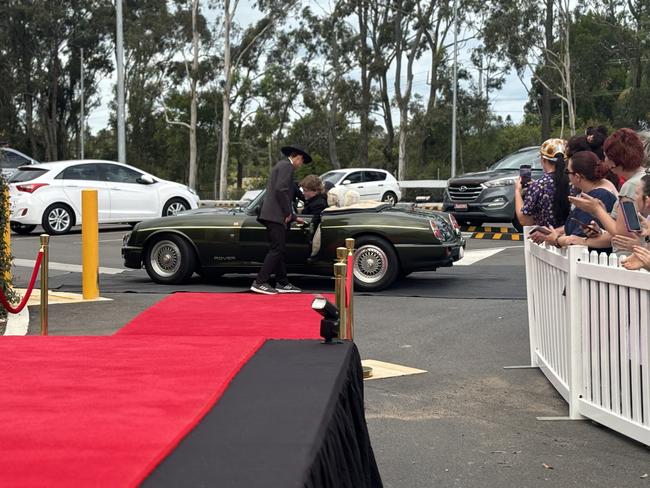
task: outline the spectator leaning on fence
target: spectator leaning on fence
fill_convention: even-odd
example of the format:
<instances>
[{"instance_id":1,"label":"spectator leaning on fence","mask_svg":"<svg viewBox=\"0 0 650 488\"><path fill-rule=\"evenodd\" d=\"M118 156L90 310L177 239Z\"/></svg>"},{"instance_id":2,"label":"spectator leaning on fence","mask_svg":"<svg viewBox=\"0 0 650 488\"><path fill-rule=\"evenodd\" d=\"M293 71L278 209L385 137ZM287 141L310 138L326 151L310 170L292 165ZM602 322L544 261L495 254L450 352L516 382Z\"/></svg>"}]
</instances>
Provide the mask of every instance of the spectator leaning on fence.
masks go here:
<instances>
[{"instance_id":1,"label":"spectator leaning on fence","mask_svg":"<svg viewBox=\"0 0 650 488\"><path fill-rule=\"evenodd\" d=\"M608 169L591 150L577 152L569 159L566 173L572 186L578 190L601 202L605 209L610 212L617 200L617 193L610 182L603 178ZM563 226L555 229L547 228L547 234L538 231L531 234L531 238L537 243L545 241L559 247L584 244L587 238L585 226L592 222L592 215L579 208L575 207L570 212ZM596 251L611 252L610 246L603 248L595 248Z\"/></svg>"},{"instance_id":2,"label":"spectator leaning on fence","mask_svg":"<svg viewBox=\"0 0 650 488\"><path fill-rule=\"evenodd\" d=\"M537 225L552 228L559 226L566 220L570 207L567 199L569 192L569 183L565 170L566 166L565 161L566 141L562 139L549 139L542 144L540 151L541 162L544 173L543 177L531 183L524 189L519 178L515 183L515 205L516 215L521 225Z\"/></svg>"},{"instance_id":3,"label":"spectator leaning on fence","mask_svg":"<svg viewBox=\"0 0 650 488\"><path fill-rule=\"evenodd\" d=\"M634 199L636 195L636 188L641 179L646 174L643 165L645 157L643 141L632 129L623 128L616 131L606 140L604 146L605 162L617 176L621 176L626 180L619 192L620 198ZM599 200L584 193L579 196L568 198L574 205L590 214L601 223L606 231L598 236L590 235L585 244L593 248L602 248L611 246L612 236L621 235L634 238L638 236L626 230L624 219L616 204L610 214L602 205ZM614 246L615 253L622 250Z\"/></svg>"}]
</instances>

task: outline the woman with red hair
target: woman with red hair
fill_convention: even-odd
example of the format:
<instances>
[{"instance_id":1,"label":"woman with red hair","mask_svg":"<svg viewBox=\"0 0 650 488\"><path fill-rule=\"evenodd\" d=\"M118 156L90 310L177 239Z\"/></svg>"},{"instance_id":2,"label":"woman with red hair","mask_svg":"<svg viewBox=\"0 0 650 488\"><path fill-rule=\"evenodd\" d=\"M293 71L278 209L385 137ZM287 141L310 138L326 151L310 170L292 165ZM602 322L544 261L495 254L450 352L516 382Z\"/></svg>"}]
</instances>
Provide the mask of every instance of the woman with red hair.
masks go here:
<instances>
[{"instance_id":1,"label":"woman with red hair","mask_svg":"<svg viewBox=\"0 0 650 488\"><path fill-rule=\"evenodd\" d=\"M643 142L633 129L623 128L613 133L605 142L603 146L605 157L605 164L609 165L613 173L624 178L625 182L619 192L620 198L635 200L636 187L645 173L643 165L645 156ZM607 232L598 237L590 237L585 244L594 248L603 248L609 243L613 235L626 235L630 237L635 237L627 229L618 204L614 206L610 215L597 199L592 198L588 195L583 194L577 197L569 197L570 201L577 207L587 212L600 222Z\"/></svg>"}]
</instances>

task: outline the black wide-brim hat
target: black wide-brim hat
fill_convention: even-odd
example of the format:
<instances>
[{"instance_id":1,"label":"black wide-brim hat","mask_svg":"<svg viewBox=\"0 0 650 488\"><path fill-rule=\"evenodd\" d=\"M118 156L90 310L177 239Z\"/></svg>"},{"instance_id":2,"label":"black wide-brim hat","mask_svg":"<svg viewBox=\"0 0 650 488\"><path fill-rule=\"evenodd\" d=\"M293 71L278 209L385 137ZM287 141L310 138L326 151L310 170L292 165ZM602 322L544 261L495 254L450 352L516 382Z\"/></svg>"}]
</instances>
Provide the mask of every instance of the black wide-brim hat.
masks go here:
<instances>
[{"instance_id":1,"label":"black wide-brim hat","mask_svg":"<svg viewBox=\"0 0 650 488\"><path fill-rule=\"evenodd\" d=\"M312 162L312 158L301 145L288 145L281 148L281 152L287 157L293 154L297 153L302 155L304 160L304 164L308 164Z\"/></svg>"}]
</instances>

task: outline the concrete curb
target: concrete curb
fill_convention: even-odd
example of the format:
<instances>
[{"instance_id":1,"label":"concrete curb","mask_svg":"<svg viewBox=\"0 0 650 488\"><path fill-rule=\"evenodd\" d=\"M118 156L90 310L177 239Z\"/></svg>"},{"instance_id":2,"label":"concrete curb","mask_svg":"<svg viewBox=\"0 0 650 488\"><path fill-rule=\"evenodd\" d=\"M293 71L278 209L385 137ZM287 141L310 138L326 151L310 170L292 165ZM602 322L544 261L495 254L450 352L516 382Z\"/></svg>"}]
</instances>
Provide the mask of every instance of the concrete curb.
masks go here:
<instances>
[{"instance_id":1,"label":"concrete curb","mask_svg":"<svg viewBox=\"0 0 650 488\"><path fill-rule=\"evenodd\" d=\"M25 306L22 311L17 314L8 313L6 327L4 335L7 336L24 336L27 334L29 325L29 313L28 308L29 307Z\"/></svg>"}]
</instances>

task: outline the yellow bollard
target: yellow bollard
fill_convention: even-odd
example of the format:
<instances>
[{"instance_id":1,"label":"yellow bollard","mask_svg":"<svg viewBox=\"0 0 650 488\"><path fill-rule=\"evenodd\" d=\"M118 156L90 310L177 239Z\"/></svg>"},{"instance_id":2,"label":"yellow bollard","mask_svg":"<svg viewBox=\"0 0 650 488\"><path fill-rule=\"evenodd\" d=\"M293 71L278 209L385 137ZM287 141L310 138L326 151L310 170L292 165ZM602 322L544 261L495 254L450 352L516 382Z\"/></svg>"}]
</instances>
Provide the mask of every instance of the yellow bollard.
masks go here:
<instances>
[{"instance_id":1,"label":"yellow bollard","mask_svg":"<svg viewBox=\"0 0 650 488\"><path fill-rule=\"evenodd\" d=\"M84 300L95 299L99 297L99 260L98 237L98 199L97 190L85 189L82 192L82 292Z\"/></svg>"},{"instance_id":2,"label":"yellow bollard","mask_svg":"<svg viewBox=\"0 0 650 488\"><path fill-rule=\"evenodd\" d=\"M49 234L41 234L40 237L41 248L43 252L43 257L41 262L40 277L40 287L41 291L40 304L40 313L41 335L48 335L48 322L49 318L48 301L48 296L49 288L48 284L49 280Z\"/></svg>"}]
</instances>

